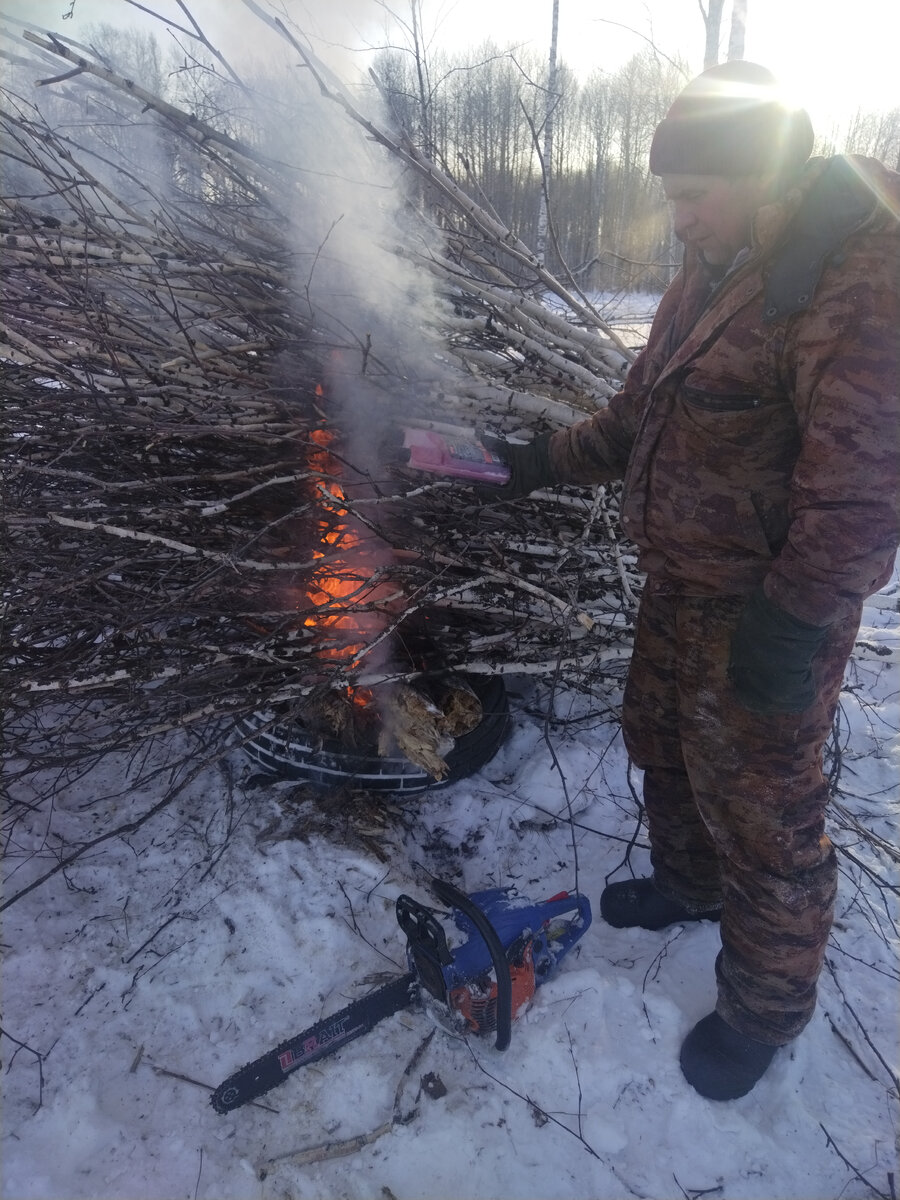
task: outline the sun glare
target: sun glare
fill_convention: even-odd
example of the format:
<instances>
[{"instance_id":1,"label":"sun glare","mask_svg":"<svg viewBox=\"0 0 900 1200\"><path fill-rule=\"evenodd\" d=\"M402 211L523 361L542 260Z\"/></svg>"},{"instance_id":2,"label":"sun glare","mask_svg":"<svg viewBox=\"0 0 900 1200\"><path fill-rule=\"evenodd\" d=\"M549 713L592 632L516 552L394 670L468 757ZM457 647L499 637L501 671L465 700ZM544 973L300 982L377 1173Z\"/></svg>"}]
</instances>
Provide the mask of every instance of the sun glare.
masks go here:
<instances>
[{"instance_id":1,"label":"sun glare","mask_svg":"<svg viewBox=\"0 0 900 1200\"><path fill-rule=\"evenodd\" d=\"M782 0L758 0L750 9L747 34L746 57L767 65L778 77L789 101L810 111L816 131L827 134L831 125L844 124L858 111L888 111L900 106L900 85L896 62L896 48L900 41L900 6L892 0L860 0L851 13L839 19L836 7L831 19L816 19L811 3L786 3Z\"/></svg>"}]
</instances>

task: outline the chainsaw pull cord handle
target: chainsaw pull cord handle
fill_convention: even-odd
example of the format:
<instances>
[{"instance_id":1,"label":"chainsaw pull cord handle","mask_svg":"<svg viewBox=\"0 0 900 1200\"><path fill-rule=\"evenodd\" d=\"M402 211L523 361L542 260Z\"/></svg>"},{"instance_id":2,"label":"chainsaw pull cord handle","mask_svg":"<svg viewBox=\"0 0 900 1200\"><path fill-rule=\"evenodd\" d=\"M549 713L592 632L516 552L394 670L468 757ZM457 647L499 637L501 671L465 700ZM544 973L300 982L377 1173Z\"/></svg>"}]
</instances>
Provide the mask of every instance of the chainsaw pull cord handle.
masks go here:
<instances>
[{"instance_id":1,"label":"chainsaw pull cord handle","mask_svg":"<svg viewBox=\"0 0 900 1200\"><path fill-rule=\"evenodd\" d=\"M482 910L464 893L448 882L433 879L432 890L438 900L463 912L471 921L482 937L489 951L497 979L497 1007L495 1047L499 1052L504 1050L510 1045L512 1016L512 984L509 965L504 948L496 931Z\"/></svg>"}]
</instances>

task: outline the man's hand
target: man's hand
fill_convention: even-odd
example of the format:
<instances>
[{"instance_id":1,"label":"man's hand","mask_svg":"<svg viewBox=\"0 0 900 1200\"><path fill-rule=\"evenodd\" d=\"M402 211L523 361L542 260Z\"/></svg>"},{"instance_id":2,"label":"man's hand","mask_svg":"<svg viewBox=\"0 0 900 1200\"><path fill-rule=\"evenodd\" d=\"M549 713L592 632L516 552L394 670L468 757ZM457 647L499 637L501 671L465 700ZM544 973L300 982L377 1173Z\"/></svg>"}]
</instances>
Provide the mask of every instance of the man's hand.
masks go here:
<instances>
[{"instance_id":1,"label":"man's hand","mask_svg":"<svg viewBox=\"0 0 900 1200\"><path fill-rule=\"evenodd\" d=\"M485 447L504 461L509 467L510 477L505 485L491 487L480 485L477 490L484 500L496 499L507 500L525 496L538 489L551 486L559 482L550 464L549 449L550 434L541 434L529 443L515 443L481 433L479 439Z\"/></svg>"},{"instance_id":2,"label":"man's hand","mask_svg":"<svg viewBox=\"0 0 900 1200\"><path fill-rule=\"evenodd\" d=\"M813 626L796 618L770 601L761 586L749 595L732 639L728 674L740 703L748 710L766 715L800 713L811 705L815 697L812 661L827 632L827 627Z\"/></svg>"}]
</instances>

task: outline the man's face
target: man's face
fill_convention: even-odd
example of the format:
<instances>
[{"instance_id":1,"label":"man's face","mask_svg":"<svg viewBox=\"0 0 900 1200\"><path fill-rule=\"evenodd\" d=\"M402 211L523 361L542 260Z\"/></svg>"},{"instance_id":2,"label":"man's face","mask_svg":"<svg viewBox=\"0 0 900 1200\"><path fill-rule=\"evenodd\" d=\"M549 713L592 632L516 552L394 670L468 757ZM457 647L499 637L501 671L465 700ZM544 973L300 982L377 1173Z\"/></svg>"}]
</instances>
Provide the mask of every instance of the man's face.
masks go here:
<instances>
[{"instance_id":1,"label":"man's face","mask_svg":"<svg viewBox=\"0 0 900 1200\"><path fill-rule=\"evenodd\" d=\"M711 266L728 266L740 250L749 244L752 217L767 197L768 181L760 176L744 176L734 179L713 175L672 175L662 175L661 181L667 200L673 205L675 235L687 245L695 247Z\"/></svg>"}]
</instances>

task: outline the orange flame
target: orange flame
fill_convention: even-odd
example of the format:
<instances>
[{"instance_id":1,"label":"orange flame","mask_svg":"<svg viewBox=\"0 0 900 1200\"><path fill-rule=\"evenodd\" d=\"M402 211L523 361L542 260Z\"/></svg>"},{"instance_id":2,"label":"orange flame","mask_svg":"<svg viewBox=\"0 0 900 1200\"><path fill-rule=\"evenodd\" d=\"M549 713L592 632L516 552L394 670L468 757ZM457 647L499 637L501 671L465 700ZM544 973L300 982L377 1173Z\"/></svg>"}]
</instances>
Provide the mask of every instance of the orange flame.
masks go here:
<instances>
[{"instance_id":1,"label":"orange flame","mask_svg":"<svg viewBox=\"0 0 900 1200\"><path fill-rule=\"evenodd\" d=\"M320 535L318 548L313 550L312 558L324 561L314 572L306 594L307 600L319 611L306 617L303 623L336 641L348 640L339 645L324 647L318 652L318 657L331 661L347 661L349 665L366 647L368 638L376 635L384 629L385 617L380 611L360 610L354 606L371 599L373 590L369 583L373 570L360 548L363 539L344 504L346 499L338 478L341 469L338 461L329 449L335 441L335 432L320 427L309 434L310 440L317 448L308 454L309 467L325 477L317 482L319 502L324 513L317 524ZM366 689L349 689L354 703L367 704L371 695ZM316 388L317 395L322 395L321 387Z\"/></svg>"}]
</instances>

